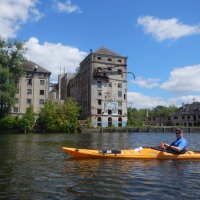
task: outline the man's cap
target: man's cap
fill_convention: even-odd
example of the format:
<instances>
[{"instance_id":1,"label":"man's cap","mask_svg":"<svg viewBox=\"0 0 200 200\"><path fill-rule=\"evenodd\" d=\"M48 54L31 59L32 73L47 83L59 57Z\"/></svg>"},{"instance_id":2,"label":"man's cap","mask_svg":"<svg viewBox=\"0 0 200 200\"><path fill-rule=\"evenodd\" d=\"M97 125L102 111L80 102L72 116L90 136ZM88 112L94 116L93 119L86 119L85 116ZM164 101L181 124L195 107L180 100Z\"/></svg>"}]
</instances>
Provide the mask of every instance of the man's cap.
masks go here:
<instances>
[{"instance_id":1,"label":"man's cap","mask_svg":"<svg viewBox=\"0 0 200 200\"><path fill-rule=\"evenodd\" d=\"M183 130L179 128L176 128L176 132L182 132L183 134Z\"/></svg>"}]
</instances>

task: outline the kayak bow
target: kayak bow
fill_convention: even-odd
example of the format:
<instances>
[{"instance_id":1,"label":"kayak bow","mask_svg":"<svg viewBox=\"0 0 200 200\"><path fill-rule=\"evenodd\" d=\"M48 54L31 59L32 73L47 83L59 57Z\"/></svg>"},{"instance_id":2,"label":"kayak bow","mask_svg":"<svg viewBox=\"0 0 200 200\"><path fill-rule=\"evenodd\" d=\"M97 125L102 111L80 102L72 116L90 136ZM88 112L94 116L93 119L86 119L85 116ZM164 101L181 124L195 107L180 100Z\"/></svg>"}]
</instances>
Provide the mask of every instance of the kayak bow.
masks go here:
<instances>
[{"instance_id":1,"label":"kayak bow","mask_svg":"<svg viewBox=\"0 0 200 200\"><path fill-rule=\"evenodd\" d=\"M182 154L174 154L159 150L160 149L150 147L146 148L140 147L140 148L125 150L104 150L84 149L78 149L74 148L62 147L63 151L67 154L74 157L94 158L118 158L137 159L157 159L162 160L166 159L181 160L186 159L184 160L196 159L200 159L200 151L187 151L186 153Z\"/></svg>"}]
</instances>

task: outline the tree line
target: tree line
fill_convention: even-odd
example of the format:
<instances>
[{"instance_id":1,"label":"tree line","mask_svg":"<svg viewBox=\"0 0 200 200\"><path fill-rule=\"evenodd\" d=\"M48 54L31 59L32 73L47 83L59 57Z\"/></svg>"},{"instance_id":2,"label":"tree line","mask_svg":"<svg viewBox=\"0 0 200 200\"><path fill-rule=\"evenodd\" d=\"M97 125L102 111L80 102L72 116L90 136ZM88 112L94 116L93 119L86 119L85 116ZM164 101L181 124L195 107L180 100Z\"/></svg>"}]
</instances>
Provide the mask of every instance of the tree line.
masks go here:
<instances>
[{"instance_id":1,"label":"tree line","mask_svg":"<svg viewBox=\"0 0 200 200\"><path fill-rule=\"evenodd\" d=\"M144 109L128 108L128 126L137 126L137 127L145 125L145 120L146 122L147 117L152 118L157 118L164 117L166 118L170 116L171 115L175 114L178 109L178 107L172 105L168 107L162 106L158 106L154 108L150 109Z\"/></svg>"}]
</instances>

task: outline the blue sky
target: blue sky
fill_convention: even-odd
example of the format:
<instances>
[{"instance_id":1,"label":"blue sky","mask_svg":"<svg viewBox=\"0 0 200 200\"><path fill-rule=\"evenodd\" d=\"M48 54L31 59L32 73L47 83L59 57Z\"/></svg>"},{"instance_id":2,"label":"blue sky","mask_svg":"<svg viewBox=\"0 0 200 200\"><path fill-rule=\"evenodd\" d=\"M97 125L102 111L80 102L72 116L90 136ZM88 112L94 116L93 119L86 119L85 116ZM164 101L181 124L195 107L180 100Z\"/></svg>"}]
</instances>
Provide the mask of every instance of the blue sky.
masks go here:
<instances>
[{"instance_id":1,"label":"blue sky","mask_svg":"<svg viewBox=\"0 0 200 200\"><path fill-rule=\"evenodd\" d=\"M0 0L0 36L5 39L16 38L25 41L27 49L26 57L52 72L51 81L57 81L57 75L61 72L74 72L84 57L89 54L90 49L96 50L103 46L115 52L128 57L128 65L127 70L135 74L136 78L134 81L132 76L128 74L128 105L137 108L152 108L158 105L162 105L166 106L173 105L179 106L183 103L189 103L200 100L200 0L194 0L104 0L25 0L21 1L17 0Z\"/></svg>"}]
</instances>

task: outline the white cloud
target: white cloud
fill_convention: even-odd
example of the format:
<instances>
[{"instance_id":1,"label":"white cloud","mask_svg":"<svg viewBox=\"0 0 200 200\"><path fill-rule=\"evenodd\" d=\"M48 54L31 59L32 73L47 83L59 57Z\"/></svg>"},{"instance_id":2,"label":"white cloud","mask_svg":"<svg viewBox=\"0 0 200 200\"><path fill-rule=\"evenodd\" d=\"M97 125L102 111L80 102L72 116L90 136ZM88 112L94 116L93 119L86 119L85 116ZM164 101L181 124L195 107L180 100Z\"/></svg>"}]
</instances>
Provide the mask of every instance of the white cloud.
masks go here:
<instances>
[{"instance_id":1,"label":"white cloud","mask_svg":"<svg viewBox=\"0 0 200 200\"><path fill-rule=\"evenodd\" d=\"M159 86L158 81L159 83L159 79L151 78L145 79L141 77L136 78L135 80L131 81L133 83L141 87L148 88L148 89Z\"/></svg>"},{"instance_id":2,"label":"white cloud","mask_svg":"<svg viewBox=\"0 0 200 200\"><path fill-rule=\"evenodd\" d=\"M17 0L0 0L0 36L4 39L15 37L17 31L23 23L25 23L29 20L31 19L36 21L37 20L42 16L38 9L36 8L37 0L25 0L21 1Z\"/></svg>"},{"instance_id":3,"label":"white cloud","mask_svg":"<svg viewBox=\"0 0 200 200\"><path fill-rule=\"evenodd\" d=\"M165 101L158 97L154 97L146 96L140 93L134 92L129 92L127 93L128 97L128 105L138 109L145 108L152 108L157 106L160 105L166 106L170 105L169 103Z\"/></svg>"},{"instance_id":4,"label":"white cloud","mask_svg":"<svg viewBox=\"0 0 200 200\"><path fill-rule=\"evenodd\" d=\"M81 9L77 6L78 5L72 4L71 0L67 0L67 1L63 3L57 0L54 1L55 5L55 8L60 12L70 13L77 12L81 13Z\"/></svg>"},{"instance_id":5,"label":"white cloud","mask_svg":"<svg viewBox=\"0 0 200 200\"><path fill-rule=\"evenodd\" d=\"M144 17L139 17L137 21L138 24L143 26L146 33L151 33L158 41L162 41L168 39L177 39L182 37L187 36L194 34L199 34L200 32L200 26L198 25L194 26L186 25L179 21L178 19L174 18L163 20L165 19L159 19L152 16L142 16Z\"/></svg>"},{"instance_id":6,"label":"white cloud","mask_svg":"<svg viewBox=\"0 0 200 200\"><path fill-rule=\"evenodd\" d=\"M171 104L176 105L180 107L182 104L182 103L187 104L189 104L195 101L200 102L200 96L196 95L187 95L183 96L180 96L172 98L170 98L169 97L168 102L171 102Z\"/></svg>"},{"instance_id":7,"label":"white cloud","mask_svg":"<svg viewBox=\"0 0 200 200\"><path fill-rule=\"evenodd\" d=\"M57 75L60 74L60 68L64 68L65 67L66 72L75 72L75 68L76 69L87 54L74 47L66 46L60 43L54 43L44 42L44 44L40 44L38 39L33 37L28 40L25 46L28 50L26 54L26 58L40 65L52 73L51 78L53 80L57 80Z\"/></svg>"},{"instance_id":8,"label":"white cloud","mask_svg":"<svg viewBox=\"0 0 200 200\"><path fill-rule=\"evenodd\" d=\"M200 64L193 66L188 66L181 68L174 69L170 74L169 80L168 80L161 85L161 88L172 92L178 92L183 93L190 92L199 92L200 90L200 80L199 76L200 72Z\"/></svg>"},{"instance_id":9,"label":"white cloud","mask_svg":"<svg viewBox=\"0 0 200 200\"><path fill-rule=\"evenodd\" d=\"M163 99L159 97L157 97L147 96L141 93L133 92L129 92L127 93L128 97L128 106L139 109L150 109L155 108L155 107L160 105L168 107L168 106L173 105L177 107L181 107L183 102L185 104L191 103L194 101L200 102L200 96L196 95L189 95L173 97L167 99Z\"/></svg>"}]
</instances>

